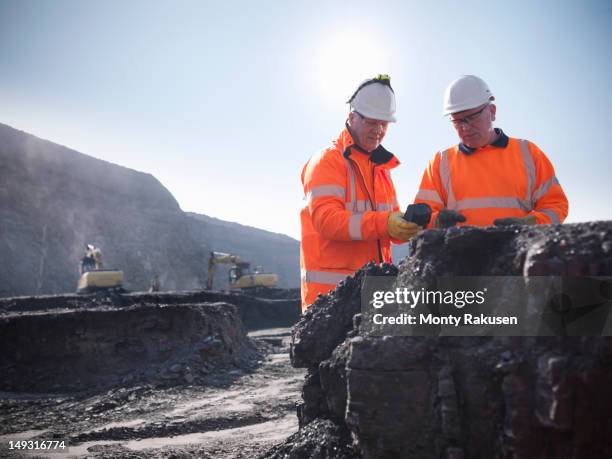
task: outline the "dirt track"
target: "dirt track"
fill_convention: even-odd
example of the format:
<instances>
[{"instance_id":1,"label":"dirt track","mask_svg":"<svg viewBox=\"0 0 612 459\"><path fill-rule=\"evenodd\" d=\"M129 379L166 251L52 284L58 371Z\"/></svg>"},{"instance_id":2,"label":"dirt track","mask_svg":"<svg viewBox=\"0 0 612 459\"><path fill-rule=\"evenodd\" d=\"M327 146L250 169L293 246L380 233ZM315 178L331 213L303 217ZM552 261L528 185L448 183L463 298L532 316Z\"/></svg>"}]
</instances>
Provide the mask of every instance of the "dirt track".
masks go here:
<instances>
[{"instance_id":1,"label":"dirt track","mask_svg":"<svg viewBox=\"0 0 612 459\"><path fill-rule=\"evenodd\" d=\"M118 458L157 457L253 458L298 430L295 406L299 399L304 370L292 368L289 362L288 348L290 340L290 329L280 328L249 333L264 357L252 372L236 369L209 375L206 385L181 386L165 389L157 389L151 386L116 389L97 395L27 394L0 393L0 457L27 457L7 451L8 440L62 438L68 439L70 449L68 454L51 454L46 457L114 457Z\"/></svg>"}]
</instances>

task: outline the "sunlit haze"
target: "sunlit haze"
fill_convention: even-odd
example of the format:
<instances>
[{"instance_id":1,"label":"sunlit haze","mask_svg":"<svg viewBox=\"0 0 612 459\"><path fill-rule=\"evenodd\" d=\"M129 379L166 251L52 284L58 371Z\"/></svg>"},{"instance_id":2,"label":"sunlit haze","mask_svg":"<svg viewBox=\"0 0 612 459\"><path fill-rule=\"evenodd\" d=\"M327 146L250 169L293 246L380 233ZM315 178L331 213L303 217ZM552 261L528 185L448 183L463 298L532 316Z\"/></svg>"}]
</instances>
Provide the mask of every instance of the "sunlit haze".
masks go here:
<instances>
[{"instance_id":1,"label":"sunlit haze","mask_svg":"<svg viewBox=\"0 0 612 459\"><path fill-rule=\"evenodd\" d=\"M303 204L300 172L305 161L339 134L348 115L347 99L361 81L382 72L390 74L397 97L397 123L390 126L383 145L398 156L402 164L393 174L402 208L414 199L424 167L435 152L457 143L456 133L442 114L442 96L446 85L460 74L475 74L486 80L497 98L497 124L510 136L531 139L549 156L570 201L569 222L611 219L609 175L612 167L607 139L612 93L608 79L612 72L612 1L564 2L390 2L172 1L0 1L0 122L106 161L152 174L175 196L182 209L289 235L299 239L299 211Z\"/></svg>"}]
</instances>

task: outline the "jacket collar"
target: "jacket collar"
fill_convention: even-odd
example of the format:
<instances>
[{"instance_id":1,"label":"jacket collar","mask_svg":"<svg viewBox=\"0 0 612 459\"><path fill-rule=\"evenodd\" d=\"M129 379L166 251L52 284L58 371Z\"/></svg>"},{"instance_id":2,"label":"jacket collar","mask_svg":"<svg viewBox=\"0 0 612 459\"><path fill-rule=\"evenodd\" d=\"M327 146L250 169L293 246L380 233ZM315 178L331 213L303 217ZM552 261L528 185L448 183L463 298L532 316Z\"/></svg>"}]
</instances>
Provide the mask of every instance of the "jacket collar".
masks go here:
<instances>
[{"instance_id":1,"label":"jacket collar","mask_svg":"<svg viewBox=\"0 0 612 459\"><path fill-rule=\"evenodd\" d=\"M371 161L378 165L384 165L389 168L393 168L399 165L400 163L396 156L387 150L381 145L371 152L366 151L355 143L349 130L347 124L341 133L337 141L341 151L343 151L343 156L348 159L349 159L352 153L352 148L369 156Z\"/></svg>"},{"instance_id":2,"label":"jacket collar","mask_svg":"<svg viewBox=\"0 0 612 459\"><path fill-rule=\"evenodd\" d=\"M497 139L489 145L496 148L506 148L508 144L509 140L508 136L499 128L494 128L494 130L498 135ZM469 155L473 153L478 149L472 148L460 142L459 146L459 150L464 154Z\"/></svg>"}]
</instances>

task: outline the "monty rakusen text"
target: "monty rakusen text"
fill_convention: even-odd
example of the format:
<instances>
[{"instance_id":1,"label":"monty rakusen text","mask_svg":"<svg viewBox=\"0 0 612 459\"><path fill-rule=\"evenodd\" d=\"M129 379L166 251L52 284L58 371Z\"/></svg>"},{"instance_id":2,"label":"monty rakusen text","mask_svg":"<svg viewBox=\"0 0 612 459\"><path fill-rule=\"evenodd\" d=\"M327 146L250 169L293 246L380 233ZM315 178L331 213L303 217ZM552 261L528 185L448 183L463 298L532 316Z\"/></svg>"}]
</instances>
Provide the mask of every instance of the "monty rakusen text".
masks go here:
<instances>
[{"instance_id":1,"label":"monty rakusen text","mask_svg":"<svg viewBox=\"0 0 612 459\"><path fill-rule=\"evenodd\" d=\"M487 289L477 290L431 291L423 289L417 290L411 290L407 288L397 288L393 291L389 290L381 290L373 292L371 304L378 311L386 305L393 305L400 308L410 308L411 313L403 312L393 315L387 315L380 312L375 313L372 318L373 323L377 325L449 325L457 327L463 325L517 325L519 319L515 316L490 316L483 314L472 314L464 311L459 315L455 314L441 315L429 312L416 314L413 310L420 305L451 305L458 309L462 309L466 306L475 305L481 305L485 303Z\"/></svg>"}]
</instances>

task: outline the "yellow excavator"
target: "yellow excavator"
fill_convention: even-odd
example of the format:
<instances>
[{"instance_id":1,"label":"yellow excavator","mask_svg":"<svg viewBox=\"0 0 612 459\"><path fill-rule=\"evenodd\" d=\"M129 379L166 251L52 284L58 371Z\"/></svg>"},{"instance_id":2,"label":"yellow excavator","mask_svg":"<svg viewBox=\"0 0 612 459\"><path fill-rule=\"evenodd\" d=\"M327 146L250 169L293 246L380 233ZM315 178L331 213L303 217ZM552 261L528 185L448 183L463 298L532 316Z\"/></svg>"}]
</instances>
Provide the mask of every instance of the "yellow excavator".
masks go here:
<instances>
[{"instance_id":1,"label":"yellow excavator","mask_svg":"<svg viewBox=\"0 0 612 459\"><path fill-rule=\"evenodd\" d=\"M208 266L208 274L206 288L211 291L213 285L213 281L217 264L231 264L228 283L230 289L245 289L259 287L276 287L278 284L278 277L276 274L266 273L258 266L252 273L250 267L250 263L243 260L236 255L212 251L210 255Z\"/></svg>"},{"instance_id":2,"label":"yellow excavator","mask_svg":"<svg viewBox=\"0 0 612 459\"><path fill-rule=\"evenodd\" d=\"M80 276L77 287L77 293L87 293L99 290L121 288L123 280L123 272L115 269L103 269L101 257L101 249L90 244L86 244L85 253L80 264Z\"/></svg>"}]
</instances>

